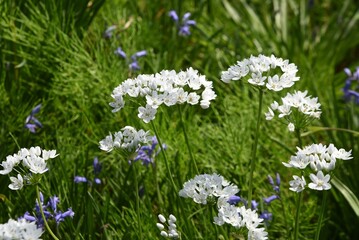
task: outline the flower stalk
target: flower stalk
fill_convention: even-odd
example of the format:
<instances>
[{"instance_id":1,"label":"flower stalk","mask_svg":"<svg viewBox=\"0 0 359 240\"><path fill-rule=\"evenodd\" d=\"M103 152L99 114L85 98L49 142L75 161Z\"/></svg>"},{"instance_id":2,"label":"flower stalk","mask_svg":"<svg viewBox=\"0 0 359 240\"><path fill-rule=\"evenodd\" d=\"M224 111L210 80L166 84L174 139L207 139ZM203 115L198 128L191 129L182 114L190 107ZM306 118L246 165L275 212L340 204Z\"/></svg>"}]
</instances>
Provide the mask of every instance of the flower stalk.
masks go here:
<instances>
[{"instance_id":1,"label":"flower stalk","mask_svg":"<svg viewBox=\"0 0 359 240\"><path fill-rule=\"evenodd\" d=\"M263 89L259 89L259 104L258 109L257 122L256 127L254 144L252 149L250 167L250 174L249 183L248 198L249 210L251 207L252 196L253 180L253 175L255 167L256 157L257 148L259 135L259 131L261 118L262 107L263 97Z\"/></svg>"},{"instance_id":2,"label":"flower stalk","mask_svg":"<svg viewBox=\"0 0 359 240\"><path fill-rule=\"evenodd\" d=\"M315 240L319 240L321 228L322 222L323 222L324 214L326 208L328 193L329 192L325 191L324 190L323 195L321 207L321 210L318 223L317 226L315 238Z\"/></svg>"}]
</instances>

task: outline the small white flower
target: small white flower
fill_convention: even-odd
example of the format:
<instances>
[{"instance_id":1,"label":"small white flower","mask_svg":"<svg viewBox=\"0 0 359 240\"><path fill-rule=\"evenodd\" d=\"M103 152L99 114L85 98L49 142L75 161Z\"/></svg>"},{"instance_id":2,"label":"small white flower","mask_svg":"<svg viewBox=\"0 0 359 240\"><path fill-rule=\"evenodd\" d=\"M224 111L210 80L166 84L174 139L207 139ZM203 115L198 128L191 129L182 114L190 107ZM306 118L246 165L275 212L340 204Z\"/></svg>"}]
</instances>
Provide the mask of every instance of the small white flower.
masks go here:
<instances>
[{"instance_id":1,"label":"small white flower","mask_svg":"<svg viewBox=\"0 0 359 240\"><path fill-rule=\"evenodd\" d=\"M175 225L176 219L177 218L173 215L171 213L168 220L166 223L166 218L161 214L159 214L158 217L161 223L157 223L156 225L157 227L161 232L160 231L161 236L168 238L178 238L179 236L179 232L178 234L176 223ZM167 229L165 229L165 226L167 226Z\"/></svg>"},{"instance_id":2,"label":"small white flower","mask_svg":"<svg viewBox=\"0 0 359 240\"><path fill-rule=\"evenodd\" d=\"M157 111L156 109L147 104L146 107L139 107L138 110L139 110L138 117L142 119L145 123L148 123L155 118L155 115Z\"/></svg>"},{"instance_id":3,"label":"small white flower","mask_svg":"<svg viewBox=\"0 0 359 240\"><path fill-rule=\"evenodd\" d=\"M289 123L288 125L288 129L290 132L294 132L295 128L294 124L293 123Z\"/></svg>"},{"instance_id":4,"label":"small white flower","mask_svg":"<svg viewBox=\"0 0 359 240\"><path fill-rule=\"evenodd\" d=\"M40 240L40 238L42 234L43 233L42 228L37 228L36 223L34 222L28 222L24 219L19 219L21 220L16 221L10 218L8 222L4 224L0 224L0 239L13 239Z\"/></svg>"},{"instance_id":5,"label":"small white flower","mask_svg":"<svg viewBox=\"0 0 359 240\"><path fill-rule=\"evenodd\" d=\"M17 178L15 177L10 177L11 182L12 182L8 187L12 190L18 190L22 189L23 185L23 179L21 175L19 174L18 173Z\"/></svg>"},{"instance_id":6,"label":"small white flower","mask_svg":"<svg viewBox=\"0 0 359 240\"><path fill-rule=\"evenodd\" d=\"M110 135L106 136L105 139L104 139L99 142L100 146L99 146L101 150L108 152L112 151L114 146L113 138L111 132Z\"/></svg>"},{"instance_id":7,"label":"small white flower","mask_svg":"<svg viewBox=\"0 0 359 240\"><path fill-rule=\"evenodd\" d=\"M319 191L323 190L327 190L331 189L331 184L329 183L330 179L330 175L328 174L324 176L323 172L318 170L317 175L313 174L310 174L310 178L312 181L312 183L310 183L309 182L308 187L314 190L319 190Z\"/></svg>"},{"instance_id":8,"label":"small white flower","mask_svg":"<svg viewBox=\"0 0 359 240\"><path fill-rule=\"evenodd\" d=\"M291 191L298 192L298 193L304 190L305 188L306 182L304 176L300 177L299 177L295 175L294 174L293 179L295 179L289 182L290 186L290 188L289 188Z\"/></svg>"}]
</instances>

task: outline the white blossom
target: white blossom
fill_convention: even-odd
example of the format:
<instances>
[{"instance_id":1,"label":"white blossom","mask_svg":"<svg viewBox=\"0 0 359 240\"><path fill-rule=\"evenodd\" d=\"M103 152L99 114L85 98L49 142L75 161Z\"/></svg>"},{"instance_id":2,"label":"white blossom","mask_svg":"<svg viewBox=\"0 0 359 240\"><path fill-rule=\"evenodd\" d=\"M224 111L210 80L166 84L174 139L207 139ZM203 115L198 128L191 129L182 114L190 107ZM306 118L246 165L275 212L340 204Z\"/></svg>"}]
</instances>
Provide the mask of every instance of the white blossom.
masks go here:
<instances>
[{"instance_id":1,"label":"white blossom","mask_svg":"<svg viewBox=\"0 0 359 240\"><path fill-rule=\"evenodd\" d=\"M24 219L19 219L21 220L16 221L10 218L8 222L4 224L0 224L0 239L5 240L12 240L16 239L27 240L39 240L43 232L41 228L37 228L35 222L28 222Z\"/></svg>"}]
</instances>

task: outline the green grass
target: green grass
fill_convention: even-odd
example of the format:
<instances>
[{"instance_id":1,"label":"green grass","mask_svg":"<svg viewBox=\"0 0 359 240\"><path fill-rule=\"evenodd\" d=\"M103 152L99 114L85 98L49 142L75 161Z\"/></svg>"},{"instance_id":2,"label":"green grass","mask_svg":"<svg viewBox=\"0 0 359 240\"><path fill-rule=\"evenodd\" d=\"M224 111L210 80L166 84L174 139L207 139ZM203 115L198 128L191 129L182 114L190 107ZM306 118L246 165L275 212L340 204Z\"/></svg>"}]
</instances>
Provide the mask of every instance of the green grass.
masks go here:
<instances>
[{"instance_id":1,"label":"green grass","mask_svg":"<svg viewBox=\"0 0 359 240\"><path fill-rule=\"evenodd\" d=\"M92 7L87 7L87 0L74 5L71 1L40 1L20 1L16 5L10 1L0 2L0 70L0 162L23 147L40 146L45 149L56 149L60 155L49 163L49 170L40 183L46 199L56 194L61 200L60 209L71 207L75 213L74 218L61 223L54 233L61 239L140 239L139 225L144 239L162 239L156 226L158 213L168 216L171 212L177 217L179 230L183 239L246 239L245 232L226 226L214 226L211 207L195 204L192 200L180 198L173 189L161 154L156 158L158 183L162 200L157 197L154 171L139 164L130 165L122 152L105 153L98 148L98 143L110 132L115 132L128 125L153 131L151 124L146 124L138 118L136 105L129 105L117 113L111 113L111 91L123 81L143 73L150 74L166 69L183 70L190 66L197 69L211 81L218 96L208 109L204 110L197 106L183 106L183 117L190 142L200 173L217 173L239 186L241 196L247 196L250 158L256 119L257 93L241 82L226 84L220 81L220 73L238 60L261 53L267 55L274 54L296 64L301 78L292 89L307 90L311 96L318 96L323 113L320 120L313 122L314 126L346 129L359 132L358 115L359 106L344 103L341 90L345 81L344 66L354 70L359 64L358 54L359 46L359 5L353 0L346 0L339 4L328 1L315 2L313 7L308 7L308 1L214 1L210 0L190 1L117 1L93 1ZM253 198L258 200L272 193L266 177L279 172L282 178L281 192L289 228L285 226L285 221L279 201L274 201L269 208L274 217L268 229L270 239L286 239L286 231L293 232L296 194L288 190L293 173L283 166L297 146L296 138L282 125L273 121L264 123L261 127L254 180ZM342 192L352 191L352 196L359 196L358 164L358 136L347 132L327 130L312 133L302 138L304 145L316 142L353 150L354 159L338 165L334 175L345 185L335 186L330 192L321 239L355 239L359 236L358 217L353 209L358 205L348 203ZM178 109L162 107L154 120L162 141L168 145L166 152L176 186L180 189L184 182L194 177L195 171L190 168L190 157L183 134ZM9 177L0 175L0 224L11 218L16 219L34 207L36 190L29 186L20 191L11 191L8 187ZM313 239L319 214L322 194L308 191L304 195L305 206L301 209L300 239ZM168 10L176 9L180 16L189 11L198 24L191 29L192 35L188 37L179 37L173 22L168 16ZM97 155L103 167L100 177L104 184L98 185L75 184L72 179L77 175L92 177L92 161ZM147 49L148 55L139 59L140 72L131 72L125 61L113 53L120 45L128 55ZM39 102L44 105L37 117L45 125L35 135L23 128L26 117ZM287 91L276 94L266 93L264 99L264 110L274 99L279 100ZM140 200L140 219L136 205L136 182L146 190ZM109 25L118 25L112 39L103 39L102 34ZM42 239L51 239L45 231Z\"/></svg>"}]
</instances>

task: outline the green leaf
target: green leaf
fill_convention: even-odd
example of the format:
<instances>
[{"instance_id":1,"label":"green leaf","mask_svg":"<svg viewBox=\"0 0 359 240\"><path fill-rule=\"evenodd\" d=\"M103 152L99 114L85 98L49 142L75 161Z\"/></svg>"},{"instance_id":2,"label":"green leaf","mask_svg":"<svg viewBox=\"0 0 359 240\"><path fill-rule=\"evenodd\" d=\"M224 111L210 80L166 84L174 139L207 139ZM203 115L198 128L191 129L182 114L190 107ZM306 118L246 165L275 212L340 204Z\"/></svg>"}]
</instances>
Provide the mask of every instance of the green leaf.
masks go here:
<instances>
[{"instance_id":1,"label":"green leaf","mask_svg":"<svg viewBox=\"0 0 359 240\"><path fill-rule=\"evenodd\" d=\"M341 182L338 178L334 177L331 182L341 193L348 202L349 204L352 208L357 216L358 218L359 216L359 201L357 197L355 195L345 184Z\"/></svg>"}]
</instances>

